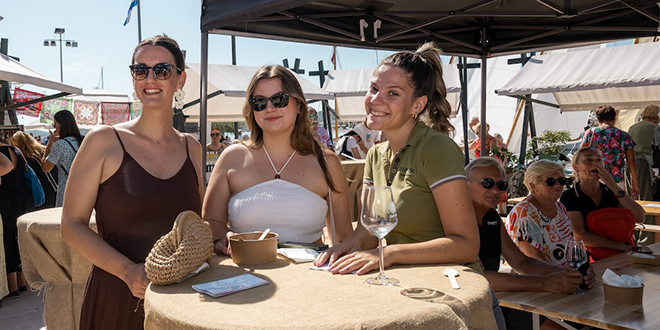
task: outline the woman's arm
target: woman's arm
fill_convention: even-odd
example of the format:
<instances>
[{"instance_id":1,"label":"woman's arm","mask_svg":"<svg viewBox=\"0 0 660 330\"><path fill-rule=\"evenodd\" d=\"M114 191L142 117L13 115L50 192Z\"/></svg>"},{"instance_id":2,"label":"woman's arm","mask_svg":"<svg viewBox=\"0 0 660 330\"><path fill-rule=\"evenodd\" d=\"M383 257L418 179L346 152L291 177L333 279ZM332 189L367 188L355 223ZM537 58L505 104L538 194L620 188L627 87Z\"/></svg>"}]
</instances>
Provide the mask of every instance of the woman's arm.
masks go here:
<instances>
[{"instance_id":1,"label":"woman's arm","mask_svg":"<svg viewBox=\"0 0 660 330\"><path fill-rule=\"evenodd\" d=\"M191 147L188 148L189 152L189 156L192 161L197 174L199 189L200 196L203 197L204 195L204 183L203 178L204 172L201 170L204 168L202 164L202 157L203 149L200 143L193 136L189 134L185 134L187 144Z\"/></svg>"},{"instance_id":2,"label":"woman's arm","mask_svg":"<svg viewBox=\"0 0 660 330\"><path fill-rule=\"evenodd\" d=\"M336 236L334 239L338 243L350 237L353 233L353 229L350 218L349 199L348 186L345 173L338 157L332 152L328 150L325 157L332 180L338 192L334 192L330 190L332 205L331 204L334 218L334 224ZM326 226L329 230L331 228L330 217L328 216L326 220ZM333 234L329 231L330 235Z\"/></svg>"},{"instance_id":3,"label":"woman's arm","mask_svg":"<svg viewBox=\"0 0 660 330\"><path fill-rule=\"evenodd\" d=\"M110 175L107 163L111 156L122 157L117 155L117 150L121 151L119 144L111 128L106 126L94 130L87 135L72 165L67 184L62 215L61 235L66 242L93 264L123 280L128 286L135 297L143 298L149 281L144 270L144 265L135 263L113 248L91 229L89 227L90 216L96 200L100 183Z\"/></svg>"},{"instance_id":4,"label":"woman's arm","mask_svg":"<svg viewBox=\"0 0 660 330\"><path fill-rule=\"evenodd\" d=\"M4 155L4 154L0 153L0 176L2 176L12 171L15 166L15 160L14 162L9 158ZM10 152L10 157L12 154L15 158L15 153L14 155L12 150L11 152L11 148L9 148Z\"/></svg>"},{"instance_id":5,"label":"woman's arm","mask_svg":"<svg viewBox=\"0 0 660 330\"><path fill-rule=\"evenodd\" d=\"M228 147L220 156L212 172L202 206L202 219L208 222L213 232L214 248L217 253L229 254L227 235L229 233L228 224L228 203L231 195L231 191L228 174L232 169L230 164L235 155L240 156L238 152L238 146L234 147Z\"/></svg>"},{"instance_id":6,"label":"woman's arm","mask_svg":"<svg viewBox=\"0 0 660 330\"><path fill-rule=\"evenodd\" d=\"M579 211L567 211L568 214L571 220L575 240L583 240L586 246L600 247L604 247L624 252L631 251L631 247L623 243L616 242L587 231L585 225L585 221L582 215Z\"/></svg>"},{"instance_id":7,"label":"woman's arm","mask_svg":"<svg viewBox=\"0 0 660 330\"><path fill-rule=\"evenodd\" d=\"M634 149L628 149L625 153L626 161L630 170L631 184L632 185L631 190L631 196L636 199L639 195L639 190L638 177L634 152Z\"/></svg>"}]
</instances>

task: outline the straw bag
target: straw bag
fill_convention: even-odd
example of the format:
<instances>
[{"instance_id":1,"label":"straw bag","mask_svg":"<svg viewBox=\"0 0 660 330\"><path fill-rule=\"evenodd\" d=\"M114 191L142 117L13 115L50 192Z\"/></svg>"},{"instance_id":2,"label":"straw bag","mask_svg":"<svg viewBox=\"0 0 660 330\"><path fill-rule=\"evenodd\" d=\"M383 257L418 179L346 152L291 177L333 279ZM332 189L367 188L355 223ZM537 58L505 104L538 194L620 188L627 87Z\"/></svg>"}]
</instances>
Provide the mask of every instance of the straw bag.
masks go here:
<instances>
[{"instance_id":1,"label":"straw bag","mask_svg":"<svg viewBox=\"0 0 660 330\"><path fill-rule=\"evenodd\" d=\"M214 251L212 233L210 228L194 211L184 211L179 214L174 222L173 229L157 241L148 255L145 262L145 268L146 274L150 281L157 285L166 285L176 283L195 270L213 255Z\"/></svg>"}]
</instances>

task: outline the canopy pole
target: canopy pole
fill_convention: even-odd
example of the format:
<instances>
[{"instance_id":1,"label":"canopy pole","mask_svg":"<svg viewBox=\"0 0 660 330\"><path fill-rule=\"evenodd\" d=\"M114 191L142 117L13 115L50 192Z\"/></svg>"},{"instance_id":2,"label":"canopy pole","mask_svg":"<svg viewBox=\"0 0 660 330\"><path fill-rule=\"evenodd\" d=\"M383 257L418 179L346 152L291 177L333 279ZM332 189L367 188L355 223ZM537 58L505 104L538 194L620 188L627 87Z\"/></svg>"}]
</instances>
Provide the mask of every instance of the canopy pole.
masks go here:
<instances>
[{"instance_id":1,"label":"canopy pole","mask_svg":"<svg viewBox=\"0 0 660 330\"><path fill-rule=\"evenodd\" d=\"M486 100L487 96L486 92L487 82L487 48L487 39L486 35L488 30L484 27L482 30L482 49L481 60L482 64L481 71L481 96L480 131L480 156L488 156L488 153L486 153L486 140L481 137L485 137L487 129L486 114Z\"/></svg>"},{"instance_id":2,"label":"canopy pole","mask_svg":"<svg viewBox=\"0 0 660 330\"><path fill-rule=\"evenodd\" d=\"M468 90L467 77L467 57L459 57L459 78L461 86L461 96L460 96L462 112L462 123L464 136L463 140L465 159L465 165L467 165L470 161L469 136L468 135L468 118L467 95Z\"/></svg>"},{"instance_id":3,"label":"canopy pole","mask_svg":"<svg viewBox=\"0 0 660 330\"><path fill-rule=\"evenodd\" d=\"M207 107L208 75L208 31L201 31L201 43L200 86L201 86L200 93L200 117L199 121L200 127L200 141L202 146L202 150L205 150L207 133ZM206 173L206 152L202 152L202 158L203 178L204 188L207 184Z\"/></svg>"}]
</instances>

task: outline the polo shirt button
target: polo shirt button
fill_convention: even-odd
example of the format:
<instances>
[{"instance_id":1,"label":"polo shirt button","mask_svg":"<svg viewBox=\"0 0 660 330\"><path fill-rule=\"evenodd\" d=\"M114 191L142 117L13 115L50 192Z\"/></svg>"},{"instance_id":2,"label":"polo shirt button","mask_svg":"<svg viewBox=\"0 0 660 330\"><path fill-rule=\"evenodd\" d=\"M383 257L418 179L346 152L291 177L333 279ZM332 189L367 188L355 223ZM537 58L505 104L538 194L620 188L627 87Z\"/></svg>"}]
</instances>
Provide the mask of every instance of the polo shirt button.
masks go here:
<instances>
[{"instance_id":1,"label":"polo shirt button","mask_svg":"<svg viewBox=\"0 0 660 330\"><path fill-rule=\"evenodd\" d=\"M396 158L395 161L398 162L401 160L398 158Z\"/></svg>"},{"instance_id":2,"label":"polo shirt button","mask_svg":"<svg viewBox=\"0 0 660 330\"><path fill-rule=\"evenodd\" d=\"M394 169L392 169L392 173L396 173L396 170Z\"/></svg>"}]
</instances>

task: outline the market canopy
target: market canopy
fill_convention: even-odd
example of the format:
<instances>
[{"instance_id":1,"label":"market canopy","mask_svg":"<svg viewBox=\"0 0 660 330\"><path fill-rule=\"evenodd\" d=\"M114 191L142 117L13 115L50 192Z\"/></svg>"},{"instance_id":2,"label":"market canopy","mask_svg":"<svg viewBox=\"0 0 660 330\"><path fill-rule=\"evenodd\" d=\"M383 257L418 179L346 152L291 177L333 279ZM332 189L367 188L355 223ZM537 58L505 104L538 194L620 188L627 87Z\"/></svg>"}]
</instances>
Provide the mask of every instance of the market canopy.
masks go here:
<instances>
[{"instance_id":1,"label":"market canopy","mask_svg":"<svg viewBox=\"0 0 660 330\"><path fill-rule=\"evenodd\" d=\"M435 41L448 54L472 57L493 56L568 47L574 45L659 35L659 9L657 0L535 0L454 0L432 1L406 0L375 1L367 0L333 0L329 1L299 0L202 0L201 31L211 33L361 48L402 49L415 50L422 42Z\"/></svg>"},{"instance_id":2,"label":"market canopy","mask_svg":"<svg viewBox=\"0 0 660 330\"><path fill-rule=\"evenodd\" d=\"M74 94L74 93L81 94L83 89L58 82L28 67L8 56L0 53L0 80L18 83L23 83Z\"/></svg>"},{"instance_id":3,"label":"market canopy","mask_svg":"<svg viewBox=\"0 0 660 330\"><path fill-rule=\"evenodd\" d=\"M660 57L660 43L655 42L631 45L535 56L505 85L496 92L500 95L520 95L552 93L563 111L593 110L602 105L608 104L619 110L638 110L649 104L660 104L660 66L657 61Z\"/></svg>"},{"instance_id":4,"label":"market canopy","mask_svg":"<svg viewBox=\"0 0 660 330\"><path fill-rule=\"evenodd\" d=\"M252 78L260 68L255 66L244 66L213 64L208 64L208 95L218 92L220 94L208 99L207 121L216 122L244 121L242 111L248 86ZM187 63L187 79L184 88L187 100L194 100L199 98L201 89L200 85L201 65L197 63ZM325 91L300 75L292 72L298 80L307 99L311 101L326 100L331 100L333 95ZM199 122L200 114L200 108L199 103L194 102L189 106L182 111L191 117L187 121L194 122Z\"/></svg>"},{"instance_id":5,"label":"market canopy","mask_svg":"<svg viewBox=\"0 0 660 330\"><path fill-rule=\"evenodd\" d=\"M335 111L342 121L359 121L363 120L365 116L364 103L364 97L370 85L370 81L373 75L374 68L367 69L358 69L330 70L325 79L323 90L332 93L335 97ZM457 66L452 64L443 64L443 79L446 85L448 94L448 100L452 106L452 113L455 114L457 97L456 96L461 90Z\"/></svg>"}]
</instances>

